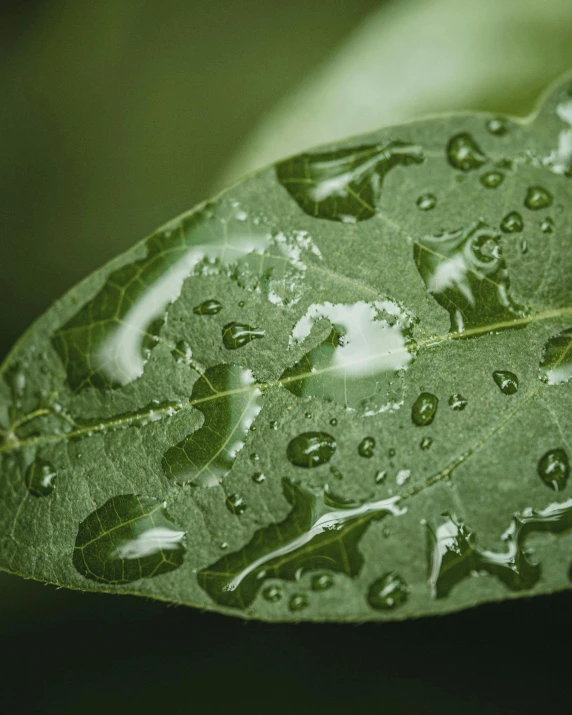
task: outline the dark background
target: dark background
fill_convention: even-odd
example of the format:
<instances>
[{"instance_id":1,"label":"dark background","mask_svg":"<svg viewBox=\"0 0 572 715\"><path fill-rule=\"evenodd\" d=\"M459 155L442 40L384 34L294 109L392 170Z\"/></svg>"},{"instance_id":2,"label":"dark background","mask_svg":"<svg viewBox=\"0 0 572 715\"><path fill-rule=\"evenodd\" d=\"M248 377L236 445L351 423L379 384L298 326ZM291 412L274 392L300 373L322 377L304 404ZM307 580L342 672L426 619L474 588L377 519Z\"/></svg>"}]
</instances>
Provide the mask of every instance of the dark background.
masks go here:
<instances>
[{"instance_id":1,"label":"dark background","mask_svg":"<svg viewBox=\"0 0 572 715\"><path fill-rule=\"evenodd\" d=\"M0 211L1 223L0 359L27 325L74 282L170 218L207 197L229 158L259 119L286 92L296 86L378 4L377 0L279 0L109 1L58 0L6 2L0 8ZM268 714L358 712L445 714L571 713L569 644L572 633L572 600L569 594L483 607L452 616L385 625L264 625L131 598L68 592L3 574L0 578L0 646L3 658L0 680L0 706L4 712L43 713L222 713L244 708Z\"/></svg>"}]
</instances>

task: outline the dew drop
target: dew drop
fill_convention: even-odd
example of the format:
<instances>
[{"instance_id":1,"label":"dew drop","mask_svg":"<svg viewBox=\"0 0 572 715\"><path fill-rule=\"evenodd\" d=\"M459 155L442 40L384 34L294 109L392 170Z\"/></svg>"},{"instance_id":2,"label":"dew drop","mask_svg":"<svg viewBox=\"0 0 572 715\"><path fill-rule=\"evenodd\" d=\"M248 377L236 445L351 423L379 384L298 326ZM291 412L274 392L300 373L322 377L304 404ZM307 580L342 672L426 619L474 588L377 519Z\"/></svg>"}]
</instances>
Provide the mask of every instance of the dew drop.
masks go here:
<instances>
[{"instance_id":1,"label":"dew drop","mask_svg":"<svg viewBox=\"0 0 572 715\"><path fill-rule=\"evenodd\" d=\"M237 349L246 345L254 340L263 338L265 334L265 330L258 329L242 323L233 322L224 326L222 332L223 342L225 347L230 350Z\"/></svg>"},{"instance_id":2,"label":"dew drop","mask_svg":"<svg viewBox=\"0 0 572 715\"><path fill-rule=\"evenodd\" d=\"M419 426L425 426L431 424L434 418L438 405L438 398L434 395L427 392L423 392L418 397L413 405L411 414L413 423Z\"/></svg>"},{"instance_id":3,"label":"dew drop","mask_svg":"<svg viewBox=\"0 0 572 715\"><path fill-rule=\"evenodd\" d=\"M492 171L486 173L481 176L480 181L485 188L489 188L494 189L501 185L504 179L504 175L500 172L496 171Z\"/></svg>"},{"instance_id":4,"label":"dew drop","mask_svg":"<svg viewBox=\"0 0 572 715\"><path fill-rule=\"evenodd\" d=\"M57 473L50 463L41 459L36 459L28 468L26 472L25 480L28 490L33 496L38 497L47 496L52 493L55 487L55 481Z\"/></svg>"},{"instance_id":5,"label":"dew drop","mask_svg":"<svg viewBox=\"0 0 572 715\"><path fill-rule=\"evenodd\" d=\"M504 394L511 395L517 392L519 384L518 377L513 373L509 371L495 371L493 374L493 379Z\"/></svg>"},{"instance_id":6,"label":"dew drop","mask_svg":"<svg viewBox=\"0 0 572 715\"><path fill-rule=\"evenodd\" d=\"M524 203L527 208L531 210L538 210L546 208L552 205L553 201L551 194L545 189L539 186L533 186L528 188Z\"/></svg>"},{"instance_id":7,"label":"dew drop","mask_svg":"<svg viewBox=\"0 0 572 715\"><path fill-rule=\"evenodd\" d=\"M273 420L274 421L270 421L269 424L270 429L274 430L275 432L278 428L278 422Z\"/></svg>"},{"instance_id":8,"label":"dew drop","mask_svg":"<svg viewBox=\"0 0 572 715\"><path fill-rule=\"evenodd\" d=\"M305 609L309 605L309 601L306 595L302 594L294 594L290 599L288 605L290 611L299 611Z\"/></svg>"},{"instance_id":9,"label":"dew drop","mask_svg":"<svg viewBox=\"0 0 572 715\"><path fill-rule=\"evenodd\" d=\"M463 132L452 137L447 146L447 157L449 162L454 168L465 172L477 169L485 163L486 158L482 151L475 141L469 133Z\"/></svg>"},{"instance_id":10,"label":"dew drop","mask_svg":"<svg viewBox=\"0 0 572 715\"><path fill-rule=\"evenodd\" d=\"M338 423L338 420L336 418L332 418L330 421L330 425L336 427Z\"/></svg>"},{"instance_id":11,"label":"dew drop","mask_svg":"<svg viewBox=\"0 0 572 715\"><path fill-rule=\"evenodd\" d=\"M501 230L505 233L514 233L521 232L524 226L522 217L520 213L516 211L510 211L502 220L500 224Z\"/></svg>"},{"instance_id":12,"label":"dew drop","mask_svg":"<svg viewBox=\"0 0 572 715\"><path fill-rule=\"evenodd\" d=\"M396 455L396 451L395 448L390 448L388 452L388 456L391 458L392 458Z\"/></svg>"},{"instance_id":13,"label":"dew drop","mask_svg":"<svg viewBox=\"0 0 572 715\"><path fill-rule=\"evenodd\" d=\"M427 193L418 197L416 204L419 209L423 211L428 211L432 209L437 205L437 198L433 194Z\"/></svg>"},{"instance_id":14,"label":"dew drop","mask_svg":"<svg viewBox=\"0 0 572 715\"><path fill-rule=\"evenodd\" d=\"M468 402L460 393L456 393L451 395L448 402L451 408L456 411L461 411L465 409L468 403Z\"/></svg>"},{"instance_id":15,"label":"dew drop","mask_svg":"<svg viewBox=\"0 0 572 715\"><path fill-rule=\"evenodd\" d=\"M279 601L282 597L282 592L280 588L276 586L269 586L262 590L262 595L264 599L270 602L275 602Z\"/></svg>"},{"instance_id":16,"label":"dew drop","mask_svg":"<svg viewBox=\"0 0 572 715\"><path fill-rule=\"evenodd\" d=\"M222 550L226 550L228 547L228 543L226 542L222 542L220 545L220 549Z\"/></svg>"},{"instance_id":17,"label":"dew drop","mask_svg":"<svg viewBox=\"0 0 572 715\"><path fill-rule=\"evenodd\" d=\"M343 479L343 475L342 474L334 465L330 466L330 472L334 478L338 480L342 480Z\"/></svg>"},{"instance_id":18,"label":"dew drop","mask_svg":"<svg viewBox=\"0 0 572 715\"><path fill-rule=\"evenodd\" d=\"M544 483L556 491L562 491L565 487L567 483L570 471L569 461L568 456L564 449L558 448L547 451L539 461L538 466L538 474Z\"/></svg>"},{"instance_id":19,"label":"dew drop","mask_svg":"<svg viewBox=\"0 0 572 715\"><path fill-rule=\"evenodd\" d=\"M508 125L507 121L501 118L491 118L486 123L486 128L489 133L498 136L504 136L508 131Z\"/></svg>"},{"instance_id":20,"label":"dew drop","mask_svg":"<svg viewBox=\"0 0 572 715\"><path fill-rule=\"evenodd\" d=\"M428 450L432 446L433 440L431 437L425 437L420 441L420 446L422 450Z\"/></svg>"},{"instance_id":21,"label":"dew drop","mask_svg":"<svg viewBox=\"0 0 572 715\"><path fill-rule=\"evenodd\" d=\"M378 471L375 477L375 482L376 484L380 484L384 482L387 476L387 471L383 470L384 471Z\"/></svg>"},{"instance_id":22,"label":"dew drop","mask_svg":"<svg viewBox=\"0 0 572 715\"><path fill-rule=\"evenodd\" d=\"M225 503L229 511L233 514L239 516L243 514L246 510L247 506L244 500L240 495L236 494L230 494L227 498Z\"/></svg>"},{"instance_id":23,"label":"dew drop","mask_svg":"<svg viewBox=\"0 0 572 715\"><path fill-rule=\"evenodd\" d=\"M365 437L360 443L358 447L358 451L359 455L366 458L370 458L373 456L375 445L375 439L372 437Z\"/></svg>"},{"instance_id":24,"label":"dew drop","mask_svg":"<svg viewBox=\"0 0 572 715\"><path fill-rule=\"evenodd\" d=\"M334 579L332 575L328 573L318 574L314 575L311 581L311 587L313 591L322 591L326 590L330 588L334 585Z\"/></svg>"},{"instance_id":25,"label":"dew drop","mask_svg":"<svg viewBox=\"0 0 572 715\"><path fill-rule=\"evenodd\" d=\"M541 231L545 234L552 234L554 231L554 222L550 217L546 217L548 218L544 219L541 225Z\"/></svg>"},{"instance_id":26,"label":"dew drop","mask_svg":"<svg viewBox=\"0 0 572 715\"><path fill-rule=\"evenodd\" d=\"M317 467L326 463L330 460L336 449L336 440L331 436L325 432L306 432L292 439L288 445L287 450L287 457L290 462L298 467L309 468Z\"/></svg>"},{"instance_id":27,"label":"dew drop","mask_svg":"<svg viewBox=\"0 0 572 715\"><path fill-rule=\"evenodd\" d=\"M252 481L257 484L260 484L266 481L266 476L261 472L255 472L252 477Z\"/></svg>"},{"instance_id":28,"label":"dew drop","mask_svg":"<svg viewBox=\"0 0 572 715\"><path fill-rule=\"evenodd\" d=\"M411 470L401 470L397 473L396 478L396 485L401 486L406 483L409 479L411 475Z\"/></svg>"},{"instance_id":29,"label":"dew drop","mask_svg":"<svg viewBox=\"0 0 572 715\"><path fill-rule=\"evenodd\" d=\"M521 254L525 255L528 251L528 246L527 242L523 237L520 241L520 246Z\"/></svg>"},{"instance_id":30,"label":"dew drop","mask_svg":"<svg viewBox=\"0 0 572 715\"><path fill-rule=\"evenodd\" d=\"M223 305L219 302L213 299L209 299L211 300L206 300L202 303L193 308L193 313L199 315L214 315L219 313L223 309Z\"/></svg>"},{"instance_id":31,"label":"dew drop","mask_svg":"<svg viewBox=\"0 0 572 715\"><path fill-rule=\"evenodd\" d=\"M237 304L239 308L244 308L245 304L245 301L242 300L237 303L239 304Z\"/></svg>"},{"instance_id":32,"label":"dew drop","mask_svg":"<svg viewBox=\"0 0 572 715\"><path fill-rule=\"evenodd\" d=\"M374 582L370 587L367 600L370 606L377 610L391 610L402 605L407 601L410 591L409 587L403 578L395 572L388 572Z\"/></svg>"}]
</instances>

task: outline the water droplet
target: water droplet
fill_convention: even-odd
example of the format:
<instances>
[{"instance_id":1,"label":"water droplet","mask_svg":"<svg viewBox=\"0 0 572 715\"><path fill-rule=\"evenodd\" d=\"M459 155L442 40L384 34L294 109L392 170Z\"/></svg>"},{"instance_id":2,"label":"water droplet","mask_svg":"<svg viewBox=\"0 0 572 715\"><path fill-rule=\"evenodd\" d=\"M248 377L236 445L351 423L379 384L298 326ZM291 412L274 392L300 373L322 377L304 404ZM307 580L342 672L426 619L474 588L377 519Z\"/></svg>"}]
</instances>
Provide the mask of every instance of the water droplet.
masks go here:
<instances>
[{"instance_id":1,"label":"water droplet","mask_svg":"<svg viewBox=\"0 0 572 715\"><path fill-rule=\"evenodd\" d=\"M388 572L374 582L370 587L367 600L370 606L377 610L391 610L404 604L407 600L409 596L410 590L407 584L401 576L394 572Z\"/></svg>"},{"instance_id":2,"label":"water droplet","mask_svg":"<svg viewBox=\"0 0 572 715\"><path fill-rule=\"evenodd\" d=\"M524 203L527 208L533 210L537 210L546 208L552 205L553 201L551 194L545 189L539 186L533 186L528 188Z\"/></svg>"},{"instance_id":3,"label":"water droplet","mask_svg":"<svg viewBox=\"0 0 572 715\"><path fill-rule=\"evenodd\" d=\"M396 483L398 486L402 486L404 484L408 481L411 475L411 470L410 470L404 469L406 470L401 470L397 473L396 478Z\"/></svg>"},{"instance_id":4,"label":"water droplet","mask_svg":"<svg viewBox=\"0 0 572 715\"><path fill-rule=\"evenodd\" d=\"M279 601L282 597L282 592L280 588L276 586L269 586L262 590L262 595L264 599L270 602L275 602Z\"/></svg>"},{"instance_id":5,"label":"water droplet","mask_svg":"<svg viewBox=\"0 0 572 715\"><path fill-rule=\"evenodd\" d=\"M525 255L528 251L528 246L527 241L523 238L521 238L520 242L520 246L521 254Z\"/></svg>"},{"instance_id":6,"label":"water droplet","mask_svg":"<svg viewBox=\"0 0 572 715\"><path fill-rule=\"evenodd\" d=\"M310 412L306 412L305 411L304 416L306 419L310 419L312 418L312 414Z\"/></svg>"},{"instance_id":7,"label":"water droplet","mask_svg":"<svg viewBox=\"0 0 572 715\"><path fill-rule=\"evenodd\" d=\"M486 123L486 128L488 132L496 136L503 136L507 133L509 126L508 122L504 119L500 118L491 118Z\"/></svg>"},{"instance_id":8,"label":"water droplet","mask_svg":"<svg viewBox=\"0 0 572 715\"><path fill-rule=\"evenodd\" d=\"M358 447L358 452L360 456L367 458L371 458L374 453L375 443L375 439L372 437L365 437L360 443Z\"/></svg>"},{"instance_id":9,"label":"water droplet","mask_svg":"<svg viewBox=\"0 0 572 715\"><path fill-rule=\"evenodd\" d=\"M332 418L330 421L330 425L336 427L338 423L338 420L336 418Z\"/></svg>"},{"instance_id":10,"label":"water droplet","mask_svg":"<svg viewBox=\"0 0 572 715\"><path fill-rule=\"evenodd\" d=\"M55 487L55 481L57 473L50 463L41 459L37 459L27 468L25 479L28 490L33 496L40 497L47 496L52 493Z\"/></svg>"},{"instance_id":11,"label":"water droplet","mask_svg":"<svg viewBox=\"0 0 572 715\"><path fill-rule=\"evenodd\" d=\"M246 503L243 498L239 494L233 494L228 495L225 503L228 509L231 513L235 515L240 516L245 512L247 507Z\"/></svg>"},{"instance_id":12,"label":"water droplet","mask_svg":"<svg viewBox=\"0 0 572 715\"><path fill-rule=\"evenodd\" d=\"M447 146L447 157L451 165L455 168L465 172L477 169L485 163L486 157L471 135L469 133L463 132L452 137Z\"/></svg>"},{"instance_id":13,"label":"water droplet","mask_svg":"<svg viewBox=\"0 0 572 715\"><path fill-rule=\"evenodd\" d=\"M504 179L504 175L500 172L496 171L491 171L482 175L480 179L481 184L486 188L496 188L501 185Z\"/></svg>"},{"instance_id":14,"label":"water droplet","mask_svg":"<svg viewBox=\"0 0 572 715\"><path fill-rule=\"evenodd\" d=\"M249 455L250 460L254 463L259 461L260 460L260 456L255 452L254 452Z\"/></svg>"},{"instance_id":15,"label":"water droplet","mask_svg":"<svg viewBox=\"0 0 572 715\"><path fill-rule=\"evenodd\" d=\"M431 437L425 437L420 441L420 446L422 450L427 450L432 446L433 440Z\"/></svg>"},{"instance_id":16,"label":"water droplet","mask_svg":"<svg viewBox=\"0 0 572 715\"><path fill-rule=\"evenodd\" d=\"M311 586L312 590L317 591L322 591L326 590L330 588L334 585L334 576L328 573L324 573L322 574L317 574L312 577Z\"/></svg>"},{"instance_id":17,"label":"water droplet","mask_svg":"<svg viewBox=\"0 0 572 715\"><path fill-rule=\"evenodd\" d=\"M350 578L355 578L360 574L364 561L359 548L360 541L371 523L391 515L398 516L406 512L398 506L399 499L395 497L352 504L334 503L324 489L307 484L303 485L284 479L282 483L284 496L292 509L280 523L269 523L255 532L250 542L235 552L227 554L197 574L199 584L215 602L226 607L244 609L252 603L267 579L282 579L297 581L305 572L330 572L341 573Z\"/></svg>"},{"instance_id":18,"label":"water droplet","mask_svg":"<svg viewBox=\"0 0 572 715\"><path fill-rule=\"evenodd\" d=\"M260 484L266 481L266 476L261 472L255 472L252 477L252 481L257 484Z\"/></svg>"},{"instance_id":19,"label":"water droplet","mask_svg":"<svg viewBox=\"0 0 572 715\"><path fill-rule=\"evenodd\" d=\"M307 596L303 594L295 594L291 596L288 605L290 611L299 611L305 609L309 604L309 600Z\"/></svg>"},{"instance_id":20,"label":"water droplet","mask_svg":"<svg viewBox=\"0 0 572 715\"><path fill-rule=\"evenodd\" d=\"M298 467L309 468L317 467L326 463L330 460L336 449L336 441L332 436L326 433L317 431L313 432L306 432L292 439L288 445L287 450L287 456L290 462Z\"/></svg>"},{"instance_id":21,"label":"water droplet","mask_svg":"<svg viewBox=\"0 0 572 715\"><path fill-rule=\"evenodd\" d=\"M192 360L192 350L190 345L186 341L182 340L176 344L175 348L171 353L175 360L180 364L190 365Z\"/></svg>"},{"instance_id":22,"label":"water droplet","mask_svg":"<svg viewBox=\"0 0 572 715\"><path fill-rule=\"evenodd\" d=\"M418 397L412 407L412 421L419 426L425 426L432 423L438 406L438 398L434 395L427 392L423 392Z\"/></svg>"},{"instance_id":23,"label":"water droplet","mask_svg":"<svg viewBox=\"0 0 572 715\"><path fill-rule=\"evenodd\" d=\"M222 542L220 545L220 549L222 550L226 550L228 547L228 543L226 542Z\"/></svg>"},{"instance_id":24,"label":"water droplet","mask_svg":"<svg viewBox=\"0 0 572 715\"><path fill-rule=\"evenodd\" d=\"M556 491L562 491L566 486L570 471L568 456L564 449L558 448L547 451L539 461L538 466L538 474L544 483Z\"/></svg>"},{"instance_id":25,"label":"water droplet","mask_svg":"<svg viewBox=\"0 0 572 715\"><path fill-rule=\"evenodd\" d=\"M465 409L468 403L468 402L460 393L456 393L451 395L449 399L449 405L453 410L457 411L461 411Z\"/></svg>"},{"instance_id":26,"label":"water droplet","mask_svg":"<svg viewBox=\"0 0 572 715\"><path fill-rule=\"evenodd\" d=\"M102 583L123 584L168 573L181 566L186 551L185 542L185 533L173 523L166 509L165 503L149 497L128 494L111 498L101 507L92 513L80 524L73 554L73 565L85 577Z\"/></svg>"},{"instance_id":27,"label":"water droplet","mask_svg":"<svg viewBox=\"0 0 572 715\"><path fill-rule=\"evenodd\" d=\"M269 422L269 426L271 429L276 431L278 428L278 422L273 420Z\"/></svg>"},{"instance_id":28,"label":"water droplet","mask_svg":"<svg viewBox=\"0 0 572 715\"><path fill-rule=\"evenodd\" d=\"M375 214L385 176L394 167L421 163L424 159L420 148L397 141L391 141L377 145L365 145L328 152L306 153L280 162L276 168L278 180L305 213L313 217L350 223L369 219Z\"/></svg>"},{"instance_id":29,"label":"water droplet","mask_svg":"<svg viewBox=\"0 0 572 715\"><path fill-rule=\"evenodd\" d=\"M334 478L338 480L342 480L343 479L343 475L334 465L330 466L330 472Z\"/></svg>"},{"instance_id":30,"label":"water droplet","mask_svg":"<svg viewBox=\"0 0 572 715\"><path fill-rule=\"evenodd\" d=\"M540 375L541 379L551 385L563 384L569 381L572 377L572 327L549 339L544 346L540 367Z\"/></svg>"},{"instance_id":31,"label":"water droplet","mask_svg":"<svg viewBox=\"0 0 572 715\"><path fill-rule=\"evenodd\" d=\"M545 234L552 234L554 231L554 222L550 217L546 217L541 224L541 231Z\"/></svg>"},{"instance_id":32,"label":"water droplet","mask_svg":"<svg viewBox=\"0 0 572 715\"><path fill-rule=\"evenodd\" d=\"M246 301L243 300L239 301L238 304L237 304L239 308L244 308L245 304L245 302Z\"/></svg>"},{"instance_id":33,"label":"water droplet","mask_svg":"<svg viewBox=\"0 0 572 715\"><path fill-rule=\"evenodd\" d=\"M376 484L380 484L384 482L387 476L387 471L383 470L382 471L378 471L375 477L375 482Z\"/></svg>"},{"instance_id":34,"label":"water droplet","mask_svg":"<svg viewBox=\"0 0 572 715\"><path fill-rule=\"evenodd\" d=\"M396 455L396 451L395 448L390 448L388 451L388 455L391 459L392 458Z\"/></svg>"},{"instance_id":35,"label":"water droplet","mask_svg":"<svg viewBox=\"0 0 572 715\"><path fill-rule=\"evenodd\" d=\"M503 393L509 395L515 394L517 392L519 384L518 377L513 373L509 371L495 371L493 374L493 379Z\"/></svg>"},{"instance_id":36,"label":"water droplet","mask_svg":"<svg viewBox=\"0 0 572 715\"><path fill-rule=\"evenodd\" d=\"M265 334L265 330L254 328L248 325L236 322L232 322L224 326L222 332L223 342L225 347L230 350L237 349L246 345L256 339L262 339Z\"/></svg>"},{"instance_id":37,"label":"water droplet","mask_svg":"<svg viewBox=\"0 0 572 715\"><path fill-rule=\"evenodd\" d=\"M427 211L433 209L437 203L437 198L433 194L427 193L418 197L416 204L419 209L423 211Z\"/></svg>"},{"instance_id":38,"label":"water droplet","mask_svg":"<svg viewBox=\"0 0 572 715\"><path fill-rule=\"evenodd\" d=\"M205 300L205 301L199 305L193 308L193 313L200 315L214 315L219 313L223 309L223 305L219 302L213 299Z\"/></svg>"},{"instance_id":39,"label":"water droplet","mask_svg":"<svg viewBox=\"0 0 572 715\"><path fill-rule=\"evenodd\" d=\"M500 226L501 230L505 233L513 233L522 232L524 225L522 217L517 211L510 211L502 220Z\"/></svg>"}]
</instances>

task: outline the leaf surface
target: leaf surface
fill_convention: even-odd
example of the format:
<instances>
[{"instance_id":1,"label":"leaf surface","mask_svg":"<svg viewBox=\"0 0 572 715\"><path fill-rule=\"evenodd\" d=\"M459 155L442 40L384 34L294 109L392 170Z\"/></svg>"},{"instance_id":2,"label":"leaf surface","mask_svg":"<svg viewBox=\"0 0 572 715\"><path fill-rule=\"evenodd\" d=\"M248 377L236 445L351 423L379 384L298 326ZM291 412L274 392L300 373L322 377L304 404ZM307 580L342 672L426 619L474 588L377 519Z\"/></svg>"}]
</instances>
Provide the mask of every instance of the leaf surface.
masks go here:
<instances>
[{"instance_id":1,"label":"leaf surface","mask_svg":"<svg viewBox=\"0 0 572 715\"><path fill-rule=\"evenodd\" d=\"M71 588L136 594L263 620L373 620L443 613L479 603L567 589L572 558L572 499L569 478L572 449L572 210L572 81L565 81L546 98L539 113L526 122L478 114L436 118L395 127L280 162L167 225L70 291L23 336L0 370L0 568Z\"/></svg>"}]
</instances>

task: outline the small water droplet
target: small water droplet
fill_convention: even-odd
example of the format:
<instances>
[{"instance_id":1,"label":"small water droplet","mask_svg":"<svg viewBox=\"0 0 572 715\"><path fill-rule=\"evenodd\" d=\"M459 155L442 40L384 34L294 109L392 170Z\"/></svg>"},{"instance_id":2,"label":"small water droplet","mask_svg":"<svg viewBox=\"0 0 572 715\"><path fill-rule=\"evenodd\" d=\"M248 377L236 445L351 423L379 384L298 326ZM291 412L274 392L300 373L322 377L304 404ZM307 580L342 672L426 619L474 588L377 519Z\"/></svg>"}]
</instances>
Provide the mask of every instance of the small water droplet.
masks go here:
<instances>
[{"instance_id":1,"label":"small water droplet","mask_svg":"<svg viewBox=\"0 0 572 715\"><path fill-rule=\"evenodd\" d=\"M391 458L392 458L396 455L396 451L395 448L390 448L388 452L388 456Z\"/></svg>"},{"instance_id":2,"label":"small water droplet","mask_svg":"<svg viewBox=\"0 0 572 715\"><path fill-rule=\"evenodd\" d=\"M516 393L518 389L519 383L517 375L509 371L495 371L493 374L493 379L504 394L511 395Z\"/></svg>"},{"instance_id":3,"label":"small water droplet","mask_svg":"<svg viewBox=\"0 0 572 715\"><path fill-rule=\"evenodd\" d=\"M322 574L317 574L312 577L311 586L312 590L317 591L322 591L326 590L330 588L334 585L334 577L328 573Z\"/></svg>"},{"instance_id":4,"label":"small water droplet","mask_svg":"<svg viewBox=\"0 0 572 715\"><path fill-rule=\"evenodd\" d=\"M252 481L257 484L261 484L262 483L266 480L266 476L261 472L255 472L252 477Z\"/></svg>"},{"instance_id":5,"label":"small water droplet","mask_svg":"<svg viewBox=\"0 0 572 715\"><path fill-rule=\"evenodd\" d=\"M309 601L306 595L302 594L293 594L289 601L288 606L291 611L298 611L304 609L309 605Z\"/></svg>"},{"instance_id":6,"label":"small water droplet","mask_svg":"<svg viewBox=\"0 0 572 715\"><path fill-rule=\"evenodd\" d=\"M551 194L545 189L539 186L533 186L528 188L524 203L527 208L533 210L537 210L546 208L552 205L553 201Z\"/></svg>"},{"instance_id":7,"label":"small water droplet","mask_svg":"<svg viewBox=\"0 0 572 715\"><path fill-rule=\"evenodd\" d=\"M306 419L310 419L312 418L312 414L310 412L306 412L305 411L304 416Z\"/></svg>"},{"instance_id":8,"label":"small water droplet","mask_svg":"<svg viewBox=\"0 0 572 715\"><path fill-rule=\"evenodd\" d=\"M233 514L238 516L242 515L245 511L247 507L246 503L241 495L235 494L230 494L227 498L225 503L229 511Z\"/></svg>"},{"instance_id":9,"label":"small water droplet","mask_svg":"<svg viewBox=\"0 0 572 715\"><path fill-rule=\"evenodd\" d=\"M451 395L448 402L451 408L456 411L461 411L465 409L468 403L468 402L460 393L456 393Z\"/></svg>"},{"instance_id":10,"label":"small water droplet","mask_svg":"<svg viewBox=\"0 0 572 715\"><path fill-rule=\"evenodd\" d=\"M219 302L213 299L205 300L205 301L193 308L193 313L199 315L214 315L218 313L223 309L223 305Z\"/></svg>"},{"instance_id":11,"label":"small water droplet","mask_svg":"<svg viewBox=\"0 0 572 715\"><path fill-rule=\"evenodd\" d=\"M245 302L246 301L243 300L239 301L238 304L237 304L239 308L244 308L245 304Z\"/></svg>"},{"instance_id":12,"label":"small water droplet","mask_svg":"<svg viewBox=\"0 0 572 715\"><path fill-rule=\"evenodd\" d=\"M359 455L366 458L370 458L373 456L375 445L375 439L372 437L365 437L360 443L358 447L358 451Z\"/></svg>"},{"instance_id":13,"label":"small water droplet","mask_svg":"<svg viewBox=\"0 0 572 715\"><path fill-rule=\"evenodd\" d=\"M182 340L176 344L175 348L171 354L179 364L190 365L192 358L192 350L190 345L186 341Z\"/></svg>"},{"instance_id":14,"label":"small water droplet","mask_svg":"<svg viewBox=\"0 0 572 715\"><path fill-rule=\"evenodd\" d=\"M338 422L339 421L335 418L332 418L330 421L330 425L333 426L337 426Z\"/></svg>"},{"instance_id":15,"label":"small water droplet","mask_svg":"<svg viewBox=\"0 0 572 715\"><path fill-rule=\"evenodd\" d=\"M259 455L255 452L252 452L249 456L249 457L252 462L256 462L260 460L260 459Z\"/></svg>"},{"instance_id":16,"label":"small water droplet","mask_svg":"<svg viewBox=\"0 0 572 715\"><path fill-rule=\"evenodd\" d=\"M368 595L368 602L371 607L377 610L391 610L402 605L407 601L410 591L409 587L403 578L395 572L388 572L374 582L370 587Z\"/></svg>"},{"instance_id":17,"label":"small water droplet","mask_svg":"<svg viewBox=\"0 0 572 715\"><path fill-rule=\"evenodd\" d=\"M567 454L564 449L558 448L546 452L539 461L538 466L538 474L544 483L556 491L562 491L566 486L570 471L569 460Z\"/></svg>"},{"instance_id":18,"label":"small water droplet","mask_svg":"<svg viewBox=\"0 0 572 715\"><path fill-rule=\"evenodd\" d=\"M378 471L375 477L375 482L376 484L380 484L384 482L387 476L387 471L383 470L382 471Z\"/></svg>"},{"instance_id":19,"label":"small water droplet","mask_svg":"<svg viewBox=\"0 0 572 715\"><path fill-rule=\"evenodd\" d=\"M419 209L423 211L427 211L433 209L437 203L437 198L433 194L427 193L418 197L416 204Z\"/></svg>"},{"instance_id":20,"label":"small water droplet","mask_svg":"<svg viewBox=\"0 0 572 715\"><path fill-rule=\"evenodd\" d=\"M265 330L254 328L248 325L236 322L232 322L224 326L222 332L223 342L225 347L230 350L237 349L246 345L254 340L263 338L265 334Z\"/></svg>"},{"instance_id":21,"label":"small water droplet","mask_svg":"<svg viewBox=\"0 0 572 715\"><path fill-rule=\"evenodd\" d=\"M455 168L465 172L477 169L485 163L486 158L482 151L473 138L469 133L463 132L452 137L447 146L447 157L450 164Z\"/></svg>"},{"instance_id":22,"label":"small water droplet","mask_svg":"<svg viewBox=\"0 0 572 715\"><path fill-rule=\"evenodd\" d=\"M503 218L500 224L501 230L505 233L513 233L522 232L524 225L522 217L520 213L516 211L511 211Z\"/></svg>"},{"instance_id":23,"label":"small water droplet","mask_svg":"<svg viewBox=\"0 0 572 715\"><path fill-rule=\"evenodd\" d=\"M486 188L496 188L501 185L504 179L504 175L500 172L496 171L491 171L482 175L480 179L481 184Z\"/></svg>"},{"instance_id":24,"label":"small water droplet","mask_svg":"<svg viewBox=\"0 0 572 715\"><path fill-rule=\"evenodd\" d=\"M280 588L276 586L269 586L262 590L262 595L264 599L270 602L275 602L279 601L282 597L282 592Z\"/></svg>"},{"instance_id":25,"label":"small water droplet","mask_svg":"<svg viewBox=\"0 0 572 715\"><path fill-rule=\"evenodd\" d=\"M420 441L420 446L422 450L428 450L431 446L434 440L430 437L425 437Z\"/></svg>"},{"instance_id":26,"label":"small water droplet","mask_svg":"<svg viewBox=\"0 0 572 715\"><path fill-rule=\"evenodd\" d=\"M507 120L500 118L491 118L486 123L486 128L488 132L496 136L504 136L508 131L509 126Z\"/></svg>"},{"instance_id":27,"label":"small water droplet","mask_svg":"<svg viewBox=\"0 0 572 715\"><path fill-rule=\"evenodd\" d=\"M544 219L541 225L541 231L545 234L552 234L554 231L554 221L550 217L546 217L548 218Z\"/></svg>"},{"instance_id":28,"label":"small water droplet","mask_svg":"<svg viewBox=\"0 0 572 715\"><path fill-rule=\"evenodd\" d=\"M343 475L334 465L330 466L330 472L335 479L341 480L343 479Z\"/></svg>"},{"instance_id":29,"label":"small water droplet","mask_svg":"<svg viewBox=\"0 0 572 715\"><path fill-rule=\"evenodd\" d=\"M290 462L298 467L309 468L317 467L328 462L333 455L336 449L336 440L331 436L325 432L306 432L292 439L288 445L287 450L287 456Z\"/></svg>"},{"instance_id":30,"label":"small water droplet","mask_svg":"<svg viewBox=\"0 0 572 715\"><path fill-rule=\"evenodd\" d=\"M411 470L401 470L397 473L396 478L396 485L401 486L406 483L409 479L411 475Z\"/></svg>"},{"instance_id":31,"label":"small water droplet","mask_svg":"<svg viewBox=\"0 0 572 715\"><path fill-rule=\"evenodd\" d=\"M47 496L52 493L55 487L55 481L57 473L50 463L41 459L37 459L27 468L25 480L29 493L36 497L42 497Z\"/></svg>"},{"instance_id":32,"label":"small water droplet","mask_svg":"<svg viewBox=\"0 0 572 715\"><path fill-rule=\"evenodd\" d=\"M222 542L220 545L220 549L222 550L226 550L228 547L228 543L226 542Z\"/></svg>"},{"instance_id":33,"label":"small water droplet","mask_svg":"<svg viewBox=\"0 0 572 715\"><path fill-rule=\"evenodd\" d=\"M521 254L525 255L528 251L528 246L527 242L523 237L520 241L520 246Z\"/></svg>"},{"instance_id":34,"label":"small water droplet","mask_svg":"<svg viewBox=\"0 0 572 715\"><path fill-rule=\"evenodd\" d=\"M423 392L418 397L413 405L411 414L413 423L419 426L425 426L431 424L434 418L438 405L438 398L431 393Z\"/></svg>"},{"instance_id":35,"label":"small water droplet","mask_svg":"<svg viewBox=\"0 0 572 715\"><path fill-rule=\"evenodd\" d=\"M276 431L278 428L278 422L273 420L269 422L269 426L271 429Z\"/></svg>"}]
</instances>

